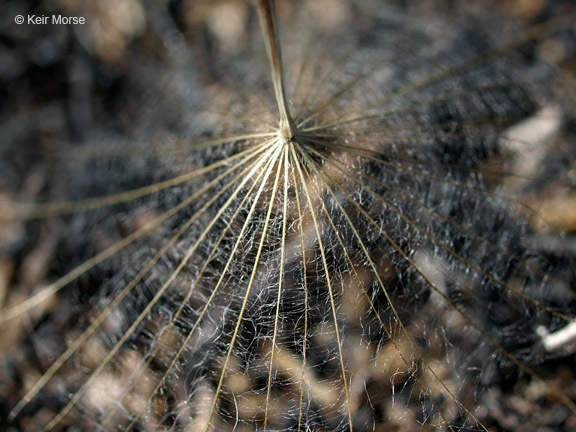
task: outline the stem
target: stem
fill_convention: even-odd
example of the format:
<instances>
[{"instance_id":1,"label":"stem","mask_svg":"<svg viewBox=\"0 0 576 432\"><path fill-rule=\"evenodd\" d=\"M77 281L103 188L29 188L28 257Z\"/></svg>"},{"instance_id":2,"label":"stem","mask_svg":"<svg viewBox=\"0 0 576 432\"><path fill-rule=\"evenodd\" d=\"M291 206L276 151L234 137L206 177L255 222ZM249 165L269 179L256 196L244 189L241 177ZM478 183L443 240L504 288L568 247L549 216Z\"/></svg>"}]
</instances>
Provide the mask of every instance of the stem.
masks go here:
<instances>
[{"instance_id":1,"label":"stem","mask_svg":"<svg viewBox=\"0 0 576 432\"><path fill-rule=\"evenodd\" d=\"M257 5L260 21L270 65L274 90L280 114L280 134L286 139L291 139L295 137L297 130L296 125L291 115L288 101L285 90L281 51L277 29L275 8L275 4L274 0L257 0Z\"/></svg>"}]
</instances>

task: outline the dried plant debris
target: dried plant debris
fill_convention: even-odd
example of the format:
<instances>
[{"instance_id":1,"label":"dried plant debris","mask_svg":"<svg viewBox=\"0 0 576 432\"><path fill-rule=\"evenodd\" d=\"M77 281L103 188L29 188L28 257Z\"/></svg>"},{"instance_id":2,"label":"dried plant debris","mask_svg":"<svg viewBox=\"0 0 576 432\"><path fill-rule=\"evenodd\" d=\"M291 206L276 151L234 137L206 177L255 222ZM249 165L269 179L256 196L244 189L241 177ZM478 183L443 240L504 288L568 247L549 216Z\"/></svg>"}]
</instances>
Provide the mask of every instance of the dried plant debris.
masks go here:
<instances>
[{"instance_id":1,"label":"dried plant debris","mask_svg":"<svg viewBox=\"0 0 576 432\"><path fill-rule=\"evenodd\" d=\"M10 4L2 13L0 131L0 429L12 431L233 431L576 431L575 328L576 311L575 160L576 149L573 83L576 9L567 1L493 1L490 13L479 0L457 6L441 1L378 2L374 1L259 1L85 2L62 1ZM15 14L54 13L85 16L88 26L39 26L13 24Z\"/></svg>"}]
</instances>

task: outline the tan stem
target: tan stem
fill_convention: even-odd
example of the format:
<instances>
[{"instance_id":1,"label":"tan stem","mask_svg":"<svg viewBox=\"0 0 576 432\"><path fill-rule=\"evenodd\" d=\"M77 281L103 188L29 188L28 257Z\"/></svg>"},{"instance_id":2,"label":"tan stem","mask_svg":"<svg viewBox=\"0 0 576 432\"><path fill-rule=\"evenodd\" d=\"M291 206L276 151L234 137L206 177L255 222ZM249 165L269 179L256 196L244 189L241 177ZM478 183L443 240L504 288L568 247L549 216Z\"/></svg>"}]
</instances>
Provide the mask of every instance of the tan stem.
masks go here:
<instances>
[{"instance_id":1,"label":"tan stem","mask_svg":"<svg viewBox=\"0 0 576 432\"><path fill-rule=\"evenodd\" d=\"M290 113L290 109L285 90L281 52L276 22L275 4L274 0L257 0L259 16L271 69L274 90L280 113L280 132L283 137L287 139L291 139L295 137L297 129L293 119Z\"/></svg>"}]
</instances>

